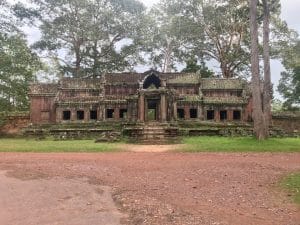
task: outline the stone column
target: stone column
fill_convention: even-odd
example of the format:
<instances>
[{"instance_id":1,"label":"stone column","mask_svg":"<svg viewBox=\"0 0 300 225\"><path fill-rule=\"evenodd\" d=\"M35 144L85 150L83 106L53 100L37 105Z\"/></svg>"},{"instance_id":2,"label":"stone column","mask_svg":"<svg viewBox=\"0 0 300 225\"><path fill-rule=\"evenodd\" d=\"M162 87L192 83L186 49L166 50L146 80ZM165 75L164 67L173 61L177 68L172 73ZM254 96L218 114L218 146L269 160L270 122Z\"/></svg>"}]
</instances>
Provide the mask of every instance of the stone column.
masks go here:
<instances>
[{"instance_id":1,"label":"stone column","mask_svg":"<svg viewBox=\"0 0 300 225\"><path fill-rule=\"evenodd\" d=\"M131 102L128 102L127 107L127 119L128 121L132 121L132 106Z\"/></svg>"},{"instance_id":2,"label":"stone column","mask_svg":"<svg viewBox=\"0 0 300 225\"><path fill-rule=\"evenodd\" d=\"M174 120L175 120L179 119L177 117L177 102L174 102L173 105L173 116Z\"/></svg>"},{"instance_id":3,"label":"stone column","mask_svg":"<svg viewBox=\"0 0 300 225\"><path fill-rule=\"evenodd\" d=\"M197 116L199 120L203 120L204 119L203 114L202 108L199 104L197 107Z\"/></svg>"},{"instance_id":4,"label":"stone column","mask_svg":"<svg viewBox=\"0 0 300 225\"><path fill-rule=\"evenodd\" d=\"M185 105L184 108L184 118L185 120L189 120L190 118L190 110L189 106Z\"/></svg>"},{"instance_id":5,"label":"stone column","mask_svg":"<svg viewBox=\"0 0 300 225\"><path fill-rule=\"evenodd\" d=\"M71 121L76 121L77 119L77 111L74 109L69 110L71 111Z\"/></svg>"},{"instance_id":6,"label":"stone column","mask_svg":"<svg viewBox=\"0 0 300 225\"><path fill-rule=\"evenodd\" d=\"M138 112L139 120L140 122L144 122L145 120L145 98L144 94L140 94L139 99L138 106L139 110Z\"/></svg>"},{"instance_id":7,"label":"stone column","mask_svg":"<svg viewBox=\"0 0 300 225\"><path fill-rule=\"evenodd\" d=\"M98 121L102 121L103 119L103 106L98 106L97 111L97 119Z\"/></svg>"},{"instance_id":8,"label":"stone column","mask_svg":"<svg viewBox=\"0 0 300 225\"><path fill-rule=\"evenodd\" d=\"M90 110L88 109L84 109L84 122L89 122L90 118Z\"/></svg>"},{"instance_id":9,"label":"stone column","mask_svg":"<svg viewBox=\"0 0 300 225\"><path fill-rule=\"evenodd\" d=\"M119 120L120 118L120 108L118 107L117 106L114 110L114 118L115 120Z\"/></svg>"},{"instance_id":10,"label":"stone column","mask_svg":"<svg viewBox=\"0 0 300 225\"><path fill-rule=\"evenodd\" d=\"M166 121L167 117L167 113L166 102L166 98L165 94L162 94L161 97L161 105L160 103L161 107L161 121L164 122Z\"/></svg>"},{"instance_id":11,"label":"stone column","mask_svg":"<svg viewBox=\"0 0 300 225\"><path fill-rule=\"evenodd\" d=\"M61 108L57 108L56 111L56 123L60 123L63 119L62 110Z\"/></svg>"},{"instance_id":12,"label":"stone column","mask_svg":"<svg viewBox=\"0 0 300 225\"><path fill-rule=\"evenodd\" d=\"M229 121L233 121L233 110L232 109L228 109L227 111L228 115L227 120Z\"/></svg>"},{"instance_id":13,"label":"stone column","mask_svg":"<svg viewBox=\"0 0 300 225\"><path fill-rule=\"evenodd\" d=\"M104 105L102 109L103 115L103 121L107 120L106 119L106 106Z\"/></svg>"},{"instance_id":14,"label":"stone column","mask_svg":"<svg viewBox=\"0 0 300 225\"><path fill-rule=\"evenodd\" d=\"M216 110L215 111L215 120L216 122L220 122L220 110L218 109Z\"/></svg>"}]
</instances>

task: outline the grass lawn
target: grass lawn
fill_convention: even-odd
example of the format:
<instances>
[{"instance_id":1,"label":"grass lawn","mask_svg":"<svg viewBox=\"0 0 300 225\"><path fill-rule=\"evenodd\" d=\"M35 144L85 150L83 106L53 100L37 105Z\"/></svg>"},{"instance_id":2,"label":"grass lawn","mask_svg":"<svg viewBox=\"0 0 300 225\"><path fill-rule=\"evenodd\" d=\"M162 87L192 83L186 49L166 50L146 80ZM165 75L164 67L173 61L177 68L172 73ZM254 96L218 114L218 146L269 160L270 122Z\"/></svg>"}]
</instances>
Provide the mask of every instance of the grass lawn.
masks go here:
<instances>
[{"instance_id":1,"label":"grass lawn","mask_svg":"<svg viewBox=\"0 0 300 225\"><path fill-rule=\"evenodd\" d=\"M299 204L300 204L300 173L294 173L296 174L292 174L282 180L281 185L283 187L289 191L294 198L295 202Z\"/></svg>"},{"instance_id":2,"label":"grass lawn","mask_svg":"<svg viewBox=\"0 0 300 225\"><path fill-rule=\"evenodd\" d=\"M118 144L114 143L97 143L93 140L70 140L62 141L46 140L42 140L38 141L33 139L0 139L0 152L109 152L118 150Z\"/></svg>"},{"instance_id":3,"label":"grass lawn","mask_svg":"<svg viewBox=\"0 0 300 225\"><path fill-rule=\"evenodd\" d=\"M183 139L185 146L181 151L194 152L300 152L300 138L271 138L267 140L258 142L255 138L247 137L188 137Z\"/></svg>"}]
</instances>

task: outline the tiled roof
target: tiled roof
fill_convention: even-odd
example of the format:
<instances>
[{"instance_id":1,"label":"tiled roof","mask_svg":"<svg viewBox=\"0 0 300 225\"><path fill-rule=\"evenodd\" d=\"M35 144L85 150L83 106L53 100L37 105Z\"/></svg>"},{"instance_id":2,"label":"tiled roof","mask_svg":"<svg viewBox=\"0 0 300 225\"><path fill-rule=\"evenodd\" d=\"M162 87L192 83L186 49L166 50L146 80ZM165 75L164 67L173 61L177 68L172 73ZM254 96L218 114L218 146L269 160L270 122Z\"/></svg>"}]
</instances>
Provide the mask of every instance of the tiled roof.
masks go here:
<instances>
[{"instance_id":1,"label":"tiled roof","mask_svg":"<svg viewBox=\"0 0 300 225\"><path fill-rule=\"evenodd\" d=\"M99 78L64 78L60 80L59 85L60 83L60 88L67 89L96 89L99 84L101 83L101 79Z\"/></svg>"},{"instance_id":2,"label":"tiled roof","mask_svg":"<svg viewBox=\"0 0 300 225\"><path fill-rule=\"evenodd\" d=\"M244 87L245 81L238 79L232 78L232 79L214 78L205 78L201 79L201 89L205 90L206 89L243 89Z\"/></svg>"},{"instance_id":3,"label":"tiled roof","mask_svg":"<svg viewBox=\"0 0 300 225\"><path fill-rule=\"evenodd\" d=\"M178 74L176 77L168 79L167 83L171 83L172 84L174 83L179 84L177 83L181 84L188 83L195 84L199 83L199 75L192 73L189 73L185 74Z\"/></svg>"},{"instance_id":4,"label":"tiled roof","mask_svg":"<svg viewBox=\"0 0 300 225\"><path fill-rule=\"evenodd\" d=\"M58 84L50 84L41 83L37 84L33 84L31 85L30 86L29 94L31 95L48 94L56 94L56 93L58 89Z\"/></svg>"}]
</instances>

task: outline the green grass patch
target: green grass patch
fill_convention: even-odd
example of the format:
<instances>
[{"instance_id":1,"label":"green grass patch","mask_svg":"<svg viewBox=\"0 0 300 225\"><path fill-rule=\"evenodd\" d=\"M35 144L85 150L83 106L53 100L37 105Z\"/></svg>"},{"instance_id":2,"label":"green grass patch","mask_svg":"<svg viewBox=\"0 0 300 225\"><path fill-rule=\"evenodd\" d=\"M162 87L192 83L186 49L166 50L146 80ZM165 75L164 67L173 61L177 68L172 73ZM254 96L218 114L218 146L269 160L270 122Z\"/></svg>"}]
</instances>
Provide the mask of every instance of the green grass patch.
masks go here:
<instances>
[{"instance_id":1,"label":"green grass patch","mask_svg":"<svg viewBox=\"0 0 300 225\"><path fill-rule=\"evenodd\" d=\"M23 139L0 139L0 152L109 152L118 150L118 143L97 143L93 140L72 140L56 141L47 139L45 140Z\"/></svg>"},{"instance_id":2,"label":"green grass patch","mask_svg":"<svg viewBox=\"0 0 300 225\"><path fill-rule=\"evenodd\" d=\"M283 187L294 197L294 201L298 204L300 204L300 173L294 173L296 174L292 174L282 180L281 185Z\"/></svg>"},{"instance_id":3,"label":"green grass patch","mask_svg":"<svg viewBox=\"0 0 300 225\"><path fill-rule=\"evenodd\" d=\"M300 152L300 138L271 138L267 140L262 141L258 141L254 138L248 137L200 137L187 137L182 140L186 147L183 147L182 151L193 152Z\"/></svg>"}]
</instances>

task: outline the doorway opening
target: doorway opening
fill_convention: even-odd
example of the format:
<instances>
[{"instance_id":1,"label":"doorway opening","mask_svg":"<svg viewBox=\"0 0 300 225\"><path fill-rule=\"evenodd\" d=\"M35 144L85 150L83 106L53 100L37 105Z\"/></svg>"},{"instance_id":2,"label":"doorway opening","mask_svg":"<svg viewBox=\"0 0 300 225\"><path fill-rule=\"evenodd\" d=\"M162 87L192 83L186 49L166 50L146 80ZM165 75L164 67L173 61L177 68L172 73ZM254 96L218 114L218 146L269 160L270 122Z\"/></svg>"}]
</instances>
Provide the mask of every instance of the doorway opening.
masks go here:
<instances>
[{"instance_id":1,"label":"doorway opening","mask_svg":"<svg viewBox=\"0 0 300 225\"><path fill-rule=\"evenodd\" d=\"M147 100L147 120L150 121L157 121L158 119L158 100L156 99L149 99L151 100Z\"/></svg>"}]
</instances>

